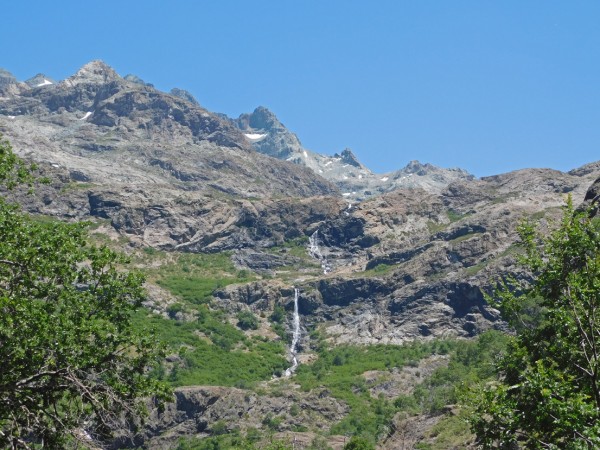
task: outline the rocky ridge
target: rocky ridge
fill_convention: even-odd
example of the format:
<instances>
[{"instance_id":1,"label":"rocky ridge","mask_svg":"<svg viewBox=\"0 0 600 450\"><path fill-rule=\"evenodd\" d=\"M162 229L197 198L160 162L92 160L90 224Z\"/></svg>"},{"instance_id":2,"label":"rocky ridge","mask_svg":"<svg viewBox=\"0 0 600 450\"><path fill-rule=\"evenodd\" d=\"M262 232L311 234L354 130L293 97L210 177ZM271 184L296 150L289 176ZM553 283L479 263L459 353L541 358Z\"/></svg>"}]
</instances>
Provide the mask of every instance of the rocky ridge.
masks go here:
<instances>
[{"instance_id":1,"label":"rocky ridge","mask_svg":"<svg viewBox=\"0 0 600 450\"><path fill-rule=\"evenodd\" d=\"M418 161L410 161L404 168L383 174L374 173L361 163L350 149L346 148L341 153L328 156L311 151L303 147L298 137L284 126L271 111L262 106L257 108L251 113L241 115L231 122L241 129L258 152L310 168L315 172L337 185L345 198L349 201L360 201L373 196L403 188L419 188L438 192L454 181L475 179L473 175L462 169L445 169L429 164L423 164Z\"/></svg>"}]
</instances>

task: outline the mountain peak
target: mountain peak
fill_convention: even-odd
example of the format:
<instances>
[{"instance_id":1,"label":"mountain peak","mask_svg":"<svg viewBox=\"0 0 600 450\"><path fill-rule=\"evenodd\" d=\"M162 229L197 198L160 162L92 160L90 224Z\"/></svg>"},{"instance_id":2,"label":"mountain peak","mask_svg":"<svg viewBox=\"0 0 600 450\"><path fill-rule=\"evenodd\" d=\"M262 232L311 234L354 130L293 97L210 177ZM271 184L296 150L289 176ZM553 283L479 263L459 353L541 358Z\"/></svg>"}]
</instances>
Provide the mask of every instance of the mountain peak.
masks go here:
<instances>
[{"instance_id":1,"label":"mountain peak","mask_svg":"<svg viewBox=\"0 0 600 450\"><path fill-rule=\"evenodd\" d=\"M77 71L76 74L70 77L66 80L72 84L77 84L81 82L96 83L105 83L114 80L120 79L120 76L109 66L101 60L95 60L86 64Z\"/></svg>"},{"instance_id":2,"label":"mountain peak","mask_svg":"<svg viewBox=\"0 0 600 450\"><path fill-rule=\"evenodd\" d=\"M240 123L242 129L249 128L267 131L284 128L283 124L278 119L273 112L263 106L258 106L251 114L242 114L237 121Z\"/></svg>"},{"instance_id":3,"label":"mountain peak","mask_svg":"<svg viewBox=\"0 0 600 450\"><path fill-rule=\"evenodd\" d=\"M357 158L349 148L347 148L342 151L340 156L341 156L343 162L347 164L349 164L356 167L361 167L361 163L359 162Z\"/></svg>"},{"instance_id":4,"label":"mountain peak","mask_svg":"<svg viewBox=\"0 0 600 450\"><path fill-rule=\"evenodd\" d=\"M123 78L128 81L144 86L154 87L151 83L147 83L142 79L138 76L134 74L128 74L123 77Z\"/></svg>"},{"instance_id":5,"label":"mountain peak","mask_svg":"<svg viewBox=\"0 0 600 450\"><path fill-rule=\"evenodd\" d=\"M0 88L7 85L17 83L17 80L12 73L7 70L0 68Z\"/></svg>"},{"instance_id":6,"label":"mountain peak","mask_svg":"<svg viewBox=\"0 0 600 450\"><path fill-rule=\"evenodd\" d=\"M418 175L425 175L428 169L432 169L433 167L430 163L423 164L417 160L412 160L401 170L408 173L414 173Z\"/></svg>"},{"instance_id":7,"label":"mountain peak","mask_svg":"<svg viewBox=\"0 0 600 450\"><path fill-rule=\"evenodd\" d=\"M26 84L31 87L37 87L55 84L55 81L49 77L42 73L38 73L38 74L31 78L25 81Z\"/></svg>"},{"instance_id":8,"label":"mountain peak","mask_svg":"<svg viewBox=\"0 0 600 450\"><path fill-rule=\"evenodd\" d=\"M196 99L191 93L186 90L178 88L175 88L171 89L170 94L177 97L187 101L197 106L200 106L199 102Z\"/></svg>"}]
</instances>

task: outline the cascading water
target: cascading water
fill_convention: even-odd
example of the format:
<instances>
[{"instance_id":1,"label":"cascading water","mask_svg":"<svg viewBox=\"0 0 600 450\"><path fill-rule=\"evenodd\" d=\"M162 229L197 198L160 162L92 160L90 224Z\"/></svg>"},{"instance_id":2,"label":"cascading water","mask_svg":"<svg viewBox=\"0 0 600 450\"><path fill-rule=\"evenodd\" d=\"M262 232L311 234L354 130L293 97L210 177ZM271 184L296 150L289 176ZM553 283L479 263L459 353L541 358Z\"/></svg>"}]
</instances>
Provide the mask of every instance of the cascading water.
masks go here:
<instances>
[{"instance_id":1,"label":"cascading water","mask_svg":"<svg viewBox=\"0 0 600 450\"><path fill-rule=\"evenodd\" d=\"M294 373L298 366L297 353L297 347L300 335L300 321L298 307L299 293L299 289L295 287L294 292L294 305L293 326L293 330L292 341L290 349L290 355L292 359L292 366L285 370L285 376L289 377L293 373Z\"/></svg>"},{"instance_id":2,"label":"cascading water","mask_svg":"<svg viewBox=\"0 0 600 450\"><path fill-rule=\"evenodd\" d=\"M299 292L299 288L294 288L294 302L293 329L292 342L290 348L290 354L292 365L285 372L285 376L288 377L292 375L298 367L297 352L297 348L300 336L300 320L298 308ZM324 274L330 273L331 268L327 260L321 253L318 243L318 229L309 237L309 246L308 250L311 257L319 260Z\"/></svg>"},{"instance_id":3,"label":"cascading water","mask_svg":"<svg viewBox=\"0 0 600 450\"><path fill-rule=\"evenodd\" d=\"M331 266L329 264L327 260L322 254L319 247L318 242L318 229L309 237L309 246L308 250L311 257L319 260L324 274L328 274L331 270Z\"/></svg>"}]
</instances>

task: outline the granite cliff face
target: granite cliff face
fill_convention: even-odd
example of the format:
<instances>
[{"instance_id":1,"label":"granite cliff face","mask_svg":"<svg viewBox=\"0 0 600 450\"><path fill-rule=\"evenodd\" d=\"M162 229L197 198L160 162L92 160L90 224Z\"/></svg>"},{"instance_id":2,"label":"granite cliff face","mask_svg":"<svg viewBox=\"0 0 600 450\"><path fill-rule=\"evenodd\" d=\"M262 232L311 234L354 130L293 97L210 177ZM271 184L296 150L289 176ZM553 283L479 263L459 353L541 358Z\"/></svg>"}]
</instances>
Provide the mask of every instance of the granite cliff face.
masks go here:
<instances>
[{"instance_id":1,"label":"granite cliff face","mask_svg":"<svg viewBox=\"0 0 600 450\"><path fill-rule=\"evenodd\" d=\"M211 304L233 316L243 310L266 318L279 306L293 312L294 287L300 289L299 307L302 328L299 359L305 365L315 358L310 330L319 330L328 344L396 344L450 337L468 339L488 329L507 329L499 313L483 300L497 278L508 273L527 277L515 269L516 227L521 219L535 219L546 229L559 218L566 196L571 195L575 204L598 205L599 162L565 173L547 169L529 169L478 179L461 170L443 169L413 161L403 169L383 175L372 174L348 149L332 157L311 152L264 107L233 120L202 108L189 93L178 89L164 94L134 75L123 78L107 65L95 60L59 83L41 74L22 84L6 71L0 71L0 130L21 157L35 161L52 183L38 187L36 195L16 198L28 212L72 220L91 220L112 237L127 242L127 250L134 253L148 248L163 250L169 255L225 252L238 269L256 277L251 283L234 284L214 290ZM217 421L259 428L264 425L257 418L274 411L286 417L279 431L285 433L307 423L316 428L347 415L347 405L326 393L288 391L286 402L279 396L254 396L234 388L198 387L177 390L177 401L163 413L154 415L151 427L134 441L124 439L120 443L168 448L182 435L208 436ZM150 308L164 317L174 300L150 283ZM302 415L290 415L290 403L304 404ZM340 449L344 437L336 437L329 444ZM182 314L177 320L195 320Z\"/></svg>"}]
</instances>

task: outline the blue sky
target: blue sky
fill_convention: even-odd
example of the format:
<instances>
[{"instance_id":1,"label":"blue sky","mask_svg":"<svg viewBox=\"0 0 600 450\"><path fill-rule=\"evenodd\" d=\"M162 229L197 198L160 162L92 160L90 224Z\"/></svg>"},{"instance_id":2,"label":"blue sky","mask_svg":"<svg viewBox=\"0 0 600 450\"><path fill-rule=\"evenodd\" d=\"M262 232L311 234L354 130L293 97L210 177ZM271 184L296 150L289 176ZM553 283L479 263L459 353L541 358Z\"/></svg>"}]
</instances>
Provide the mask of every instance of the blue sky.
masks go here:
<instances>
[{"instance_id":1,"label":"blue sky","mask_svg":"<svg viewBox=\"0 0 600 450\"><path fill-rule=\"evenodd\" d=\"M191 91L205 108L235 117L260 105L268 107L312 150L331 155L349 146L365 164L377 172L397 169L414 159L446 167L463 167L479 177L527 167L549 167L565 171L600 158L600 1L462 1L355 1L351 0L261 1L69 1L6 2L2 7L3 23L0 29L0 65L23 80L41 72L56 79L66 78L91 59L102 59L122 75L133 73L163 90L179 87Z\"/></svg>"}]
</instances>

